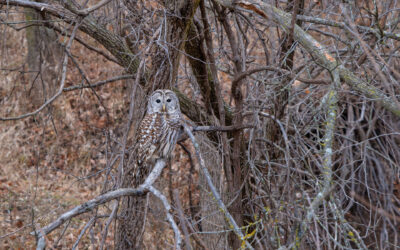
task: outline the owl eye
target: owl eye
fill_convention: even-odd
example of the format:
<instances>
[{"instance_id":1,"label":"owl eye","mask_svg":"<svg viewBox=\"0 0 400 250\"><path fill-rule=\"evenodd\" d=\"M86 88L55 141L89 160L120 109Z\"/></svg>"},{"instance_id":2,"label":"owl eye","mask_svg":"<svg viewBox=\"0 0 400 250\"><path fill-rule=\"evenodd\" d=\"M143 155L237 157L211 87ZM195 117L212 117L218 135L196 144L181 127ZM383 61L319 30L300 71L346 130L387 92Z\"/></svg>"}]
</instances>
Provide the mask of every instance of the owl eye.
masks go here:
<instances>
[{"instance_id":1,"label":"owl eye","mask_svg":"<svg viewBox=\"0 0 400 250\"><path fill-rule=\"evenodd\" d=\"M162 101L159 99L157 99L156 102L159 103Z\"/></svg>"},{"instance_id":2,"label":"owl eye","mask_svg":"<svg viewBox=\"0 0 400 250\"><path fill-rule=\"evenodd\" d=\"M167 102L171 102L171 99L167 99Z\"/></svg>"}]
</instances>

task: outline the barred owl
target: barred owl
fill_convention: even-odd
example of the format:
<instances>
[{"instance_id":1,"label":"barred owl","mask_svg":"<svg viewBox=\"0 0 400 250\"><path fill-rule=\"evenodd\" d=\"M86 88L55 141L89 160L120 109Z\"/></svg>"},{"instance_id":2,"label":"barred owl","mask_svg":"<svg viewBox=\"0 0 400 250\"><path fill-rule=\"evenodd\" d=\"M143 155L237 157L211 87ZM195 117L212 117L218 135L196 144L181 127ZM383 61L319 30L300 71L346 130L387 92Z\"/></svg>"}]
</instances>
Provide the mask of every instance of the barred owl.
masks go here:
<instances>
[{"instance_id":1,"label":"barred owl","mask_svg":"<svg viewBox=\"0 0 400 250\"><path fill-rule=\"evenodd\" d=\"M173 151L178 139L181 127L181 113L178 99L174 92L167 90L155 90L148 100L147 112L139 127L136 148L136 157L137 165L135 173L136 185L141 185L157 159L162 158L167 159Z\"/></svg>"}]
</instances>

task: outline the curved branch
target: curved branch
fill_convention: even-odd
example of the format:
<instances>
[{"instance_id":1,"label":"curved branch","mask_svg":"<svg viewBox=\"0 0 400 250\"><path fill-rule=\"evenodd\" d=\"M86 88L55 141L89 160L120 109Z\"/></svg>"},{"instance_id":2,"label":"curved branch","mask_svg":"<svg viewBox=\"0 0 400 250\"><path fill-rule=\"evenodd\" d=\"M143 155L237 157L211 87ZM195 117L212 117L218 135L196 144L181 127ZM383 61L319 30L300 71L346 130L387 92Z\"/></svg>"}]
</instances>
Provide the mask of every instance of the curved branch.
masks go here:
<instances>
[{"instance_id":1,"label":"curved branch","mask_svg":"<svg viewBox=\"0 0 400 250\"><path fill-rule=\"evenodd\" d=\"M123 196L140 196L145 194L151 190L151 186L155 181L161 173L166 164L164 159L159 159L156 163L152 171L146 179L144 183L137 188L123 188L108 192L84 203L79 205L58 217L57 219L47 226L43 227L32 233L38 235L38 244L37 249L44 249L45 245L44 240L45 235L49 234L64 223L72 218L84 213L88 212L100 205Z\"/></svg>"}]
</instances>

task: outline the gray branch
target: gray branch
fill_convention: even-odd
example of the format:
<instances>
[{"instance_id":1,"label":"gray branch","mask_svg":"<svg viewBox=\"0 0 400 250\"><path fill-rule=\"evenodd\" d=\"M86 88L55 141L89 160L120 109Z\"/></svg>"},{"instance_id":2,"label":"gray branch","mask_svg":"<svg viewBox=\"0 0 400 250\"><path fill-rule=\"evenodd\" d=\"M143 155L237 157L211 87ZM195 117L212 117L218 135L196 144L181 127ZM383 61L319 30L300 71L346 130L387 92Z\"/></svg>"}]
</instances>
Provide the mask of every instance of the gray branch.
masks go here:
<instances>
[{"instance_id":1,"label":"gray branch","mask_svg":"<svg viewBox=\"0 0 400 250\"><path fill-rule=\"evenodd\" d=\"M184 129L187 134L191 140L193 145L195 149L196 155L197 158L201 169L206 179L207 183L210 188L213 195L221 211L223 212L226 219L229 224L229 225L234 231L241 241L245 241L246 246L249 250L254 248L248 243L243 234L241 230L223 202L219 194L212 181L212 179L206 167L200 151L199 145L196 141L196 140L188 125L184 124L183 125Z\"/></svg>"},{"instance_id":2,"label":"gray branch","mask_svg":"<svg viewBox=\"0 0 400 250\"><path fill-rule=\"evenodd\" d=\"M171 207L165 196L159 191L152 186L150 186L149 185L148 190L161 200L164 206L166 213L167 219L169 222L170 223L175 235L175 249L176 249L180 250L181 248L182 239L181 238L179 229L172 216L170 212L171 211Z\"/></svg>"},{"instance_id":3,"label":"gray branch","mask_svg":"<svg viewBox=\"0 0 400 250\"><path fill-rule=\"evenodd\" d=\"M45 236L53 231L64 223L72 218L84 213L91 211L96 207L100 205L108 202L115 199L125 196L141 196L150 191L152 185L161 173L166 164L164 159L159 159L156 163L152 171L146 179L145 182L136 188L123 188L108 192L84 203L66 212L59 217L53 222L47 226L44 227L37 230L36 233L38 236L37 250L41 250L45 248ZM35 232L31 233L35 235Z\"/></svg>"}]
</instances>

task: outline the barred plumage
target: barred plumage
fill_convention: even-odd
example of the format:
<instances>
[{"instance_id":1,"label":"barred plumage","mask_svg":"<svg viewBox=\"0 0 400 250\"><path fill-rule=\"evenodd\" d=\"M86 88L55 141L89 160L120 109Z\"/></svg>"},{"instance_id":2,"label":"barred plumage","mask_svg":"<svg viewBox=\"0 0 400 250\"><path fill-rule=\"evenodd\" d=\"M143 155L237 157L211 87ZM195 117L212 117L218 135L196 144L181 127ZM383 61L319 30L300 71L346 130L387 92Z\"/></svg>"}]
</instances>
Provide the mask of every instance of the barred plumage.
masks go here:
<instances>
[{"instance_id":1,"label":"barred plumage","mask_svg":"<svg viewBox=\"0 0 400 250\"><path fill-rule=\"evenodd\" d=\"M169 158L176 145L181 127L181 113L178 99L174 92L167 90L156 90L149 98L148 103L147 112L139 127L137 139L137 143L135 149L137 160L137 165L135 171L135 185L141 184L150 171L156 160L160 158L168 159Z\"/></svg>"}]
</instances>

